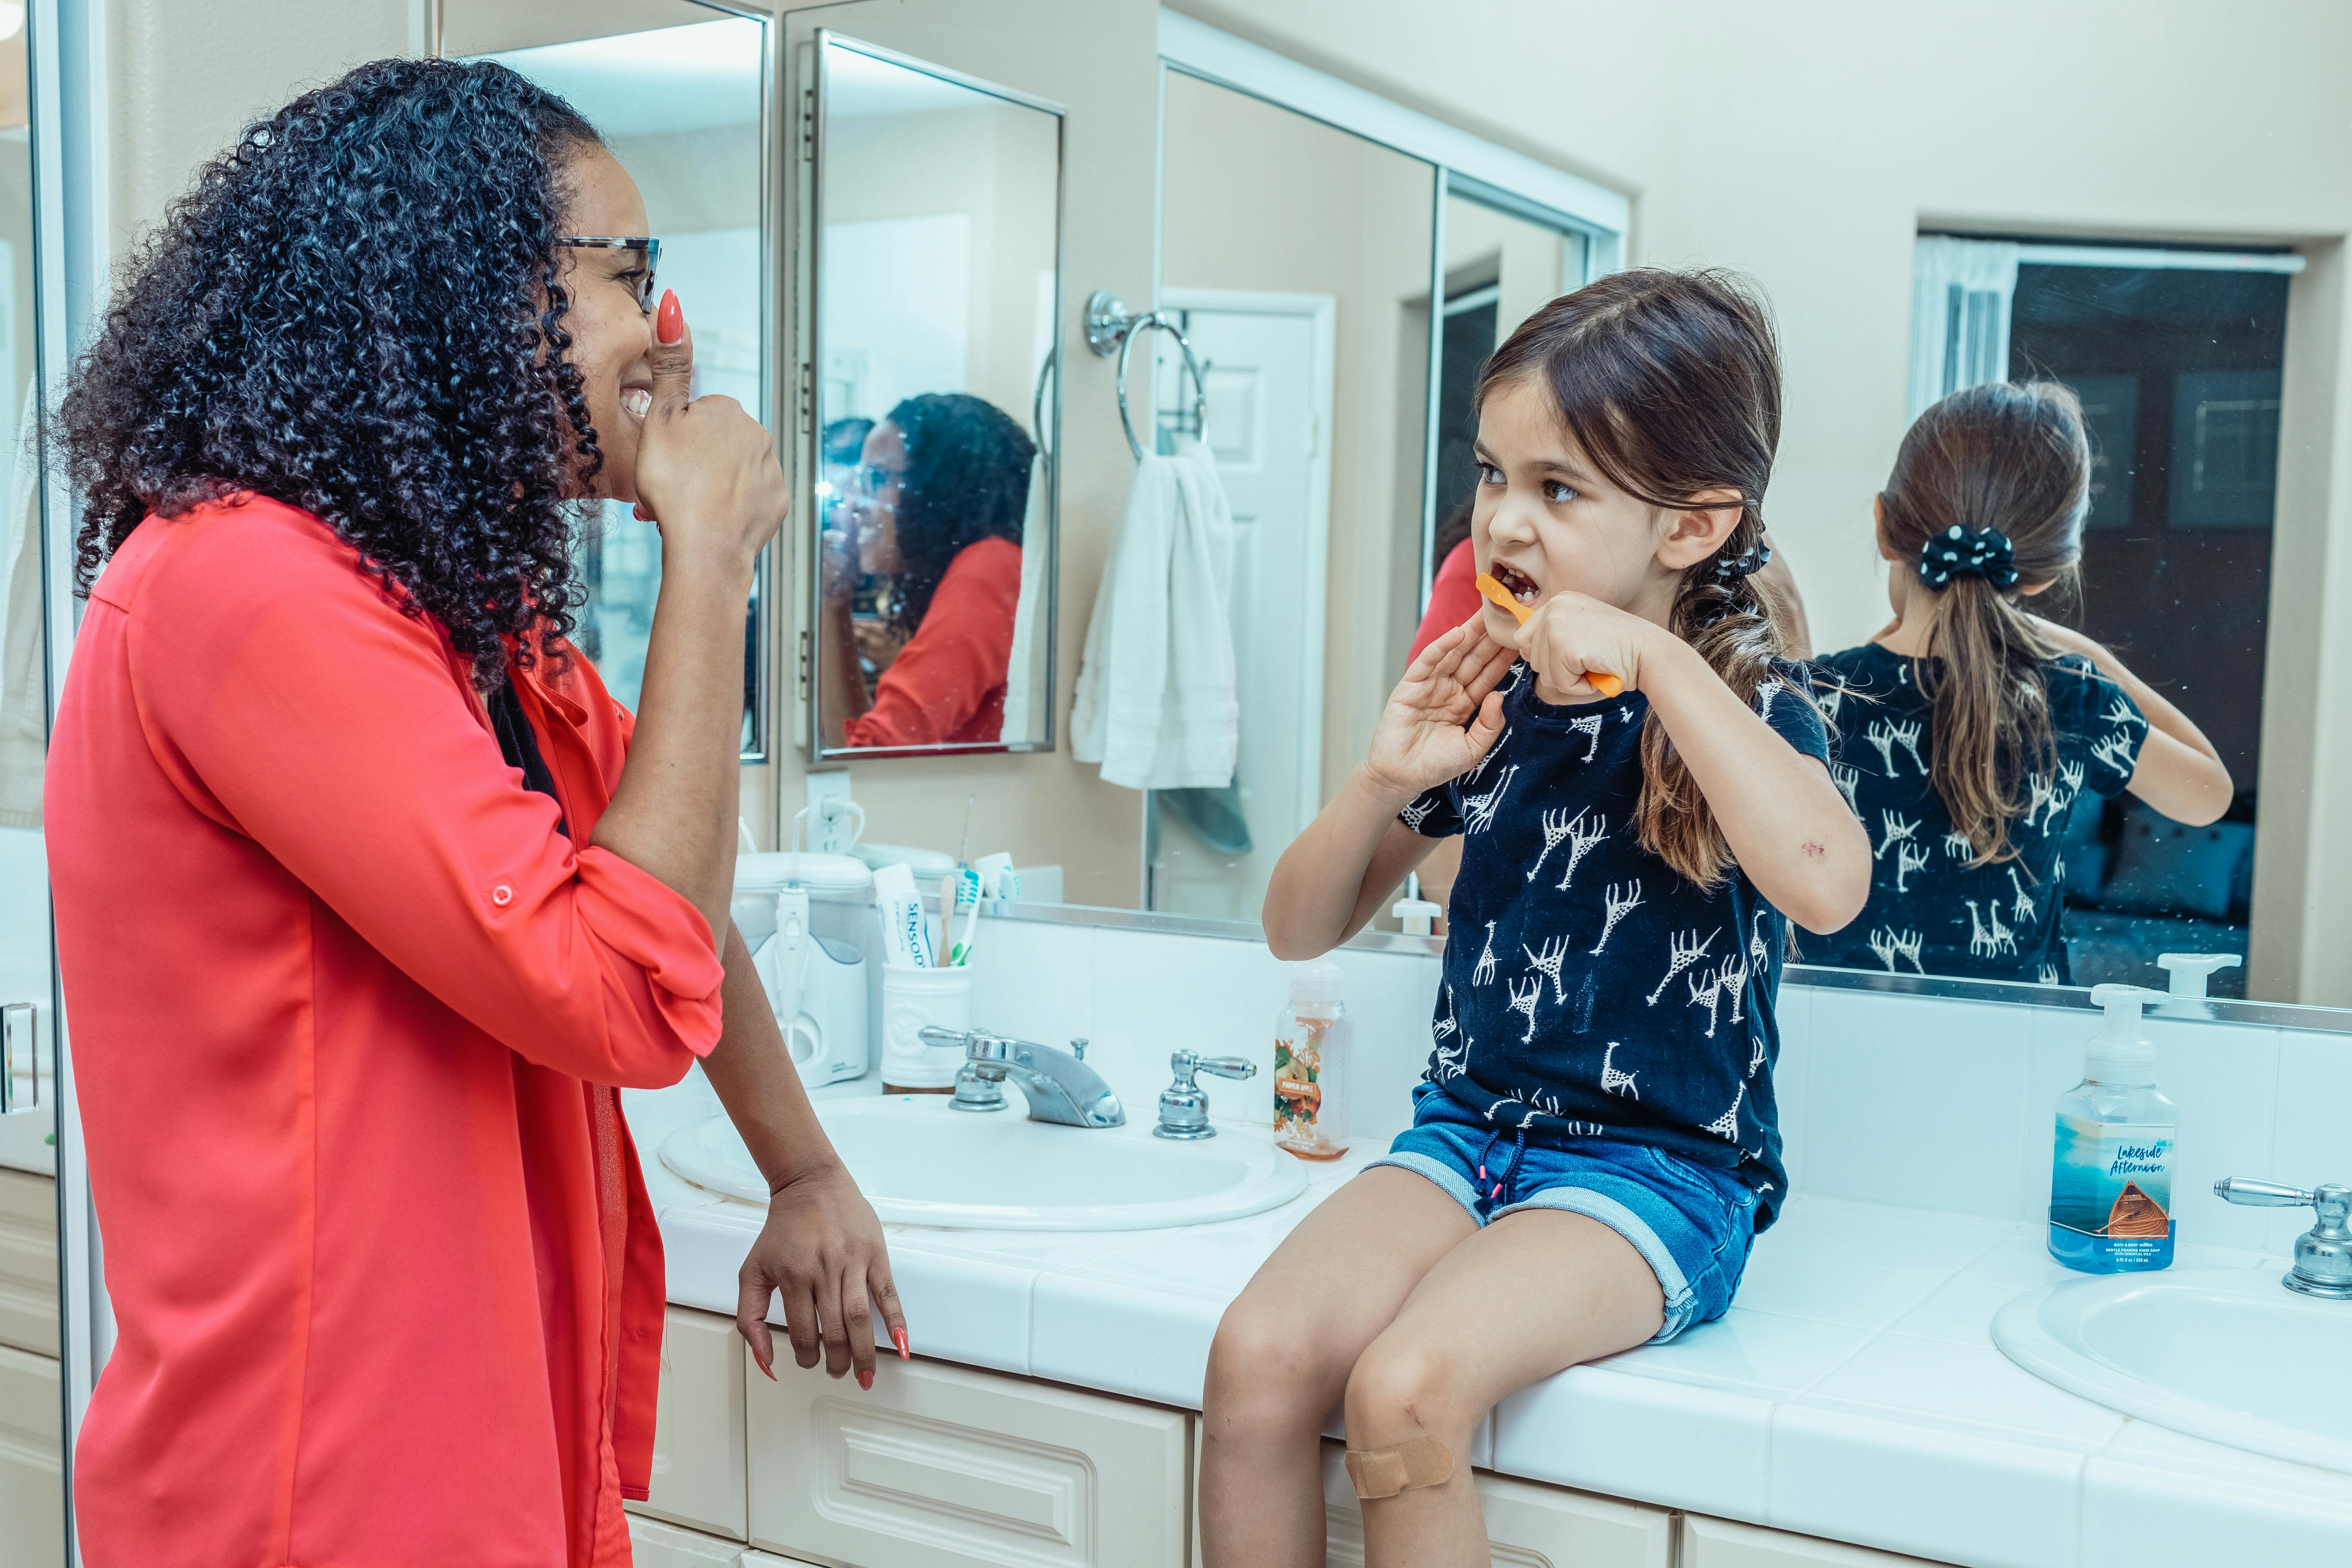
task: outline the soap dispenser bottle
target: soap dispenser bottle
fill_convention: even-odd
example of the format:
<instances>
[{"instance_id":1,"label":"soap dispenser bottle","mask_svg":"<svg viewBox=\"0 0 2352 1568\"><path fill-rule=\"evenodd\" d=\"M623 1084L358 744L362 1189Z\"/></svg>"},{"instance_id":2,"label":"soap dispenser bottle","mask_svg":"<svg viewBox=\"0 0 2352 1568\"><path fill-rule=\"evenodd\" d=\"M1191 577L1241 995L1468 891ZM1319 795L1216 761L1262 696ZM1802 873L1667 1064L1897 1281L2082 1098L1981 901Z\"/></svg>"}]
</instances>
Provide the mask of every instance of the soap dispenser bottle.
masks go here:
<instances>
[{"instance_id":1,"label":"soap dispenser bottle","mask_svg":"<svg viewBox=\"0 0 2352 1568\"><path fill-rule=\"evenodd\" d=\"M2140 1030L2140 1005L2162 994L2126 984L2094 986L2091 1000L2105 1013L2103 1026L2087 1046L2084 1079L2057 1100L2048 1250L2058 1262L2081 1272L2109 1273L2161 1269L2172 1262L2175 1238L2169 1186L2178 1117L2172 1103L2155 1088L2154 1046Z\"/></svg>"},{"instance_id":2,"label":"soap dispenser bottle","mask_svg":"<svg viewBox=\"0 0 2352 1568\"><path fill-rule=\"evenodd\" d=\"M1342 1004L1342 969L1328 960L1290 964L1288 997L1275 1024L1275 1142L1297 1157L1320 1161L1339 1158L1349 1147L1343 1093L1353 1026Z\"/></svg>"}]
</instances>

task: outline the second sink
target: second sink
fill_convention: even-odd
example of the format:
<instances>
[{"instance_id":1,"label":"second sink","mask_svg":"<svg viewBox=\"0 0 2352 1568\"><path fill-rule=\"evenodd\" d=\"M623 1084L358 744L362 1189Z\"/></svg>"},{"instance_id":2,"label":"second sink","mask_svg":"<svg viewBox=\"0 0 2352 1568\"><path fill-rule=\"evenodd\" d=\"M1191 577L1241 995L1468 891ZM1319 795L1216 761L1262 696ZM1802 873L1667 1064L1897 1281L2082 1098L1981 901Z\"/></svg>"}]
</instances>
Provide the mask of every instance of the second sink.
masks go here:
<instances>
[{"instance_id":1,"label":"second sink","mask_svg":"<svg viewBox=\"0 0 2352 1568\"><path fill-rule=\"evenodd\" d=\"M2352 1337L2352 1305L2303 1298L2282 1288L2277 1271L2216 1268L2108 1276L2071 1280L2021 1296L2002 1308L1993 1321L1993 1339L2010 1358L2048 1382L2123 1413L2181 1432L2283 1459L2352 1474L2352 1361L2344 1352Z\"/></svg>"}]
</instances>

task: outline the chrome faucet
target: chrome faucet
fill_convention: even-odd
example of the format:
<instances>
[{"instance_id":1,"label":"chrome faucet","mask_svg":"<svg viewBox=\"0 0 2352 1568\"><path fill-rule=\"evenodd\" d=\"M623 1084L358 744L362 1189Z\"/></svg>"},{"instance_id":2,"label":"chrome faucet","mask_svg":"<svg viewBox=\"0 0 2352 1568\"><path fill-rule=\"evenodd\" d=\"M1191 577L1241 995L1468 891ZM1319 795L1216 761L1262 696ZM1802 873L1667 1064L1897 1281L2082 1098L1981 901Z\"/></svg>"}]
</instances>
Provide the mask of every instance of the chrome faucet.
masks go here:
<instances>
[{"instance_id":1,"label":"chrome faucet","mask_svg":"<svg viewBox=\"0 0 2352 1568\"><path fill-rule=\"evenodd\" d=\"M2352 1300L2352 1228L2347 1228L2347 1218L2352 1218L2352 1184L2326 1184L2308 1189L2233 1176L2215 1183L2215 1193L2229 1203L2259 1206L2314 1206L2318 1223L2296 1240L2293 1268L2282 1281L2286 1288L2305 1294L2336 1300Z\"/></svg>"},{"instance_id":2,"label":"chrome faucet","mask_svg":"<svg viewBox=\"0 0 2352 1568\"><path fill-rule=\"evenodd\" d=\"M1199 1140L1216 1135L1209 1121L1207 1094L1200 1088L1194 1076L1199 1070L1231 1079L1248 1079L1257 1072L1255 1062L1244 1057L1204 1057L1189 1050L1178 1050L1171 1055L1172 1084L1160 1095L1158 1120L1153 1129L1154 1136L1174 1140Z\"/></svg>"},{"instance_id":3,"label":"chrome faucet","mask_svg":"<svg viewBox=\"0 0 2352 1568\"><path fill-rule=\"evenodd\" d=\"M971 1111L999 1111L1006 1107L1001 1086L1009 1079L1023 1091L1031 1120L1084 1128L1110 1128L1125 1123L1124 1109L1105 1080L1084 1060L1086 1040L1073 1040L1070 1051L979 1030L961 1032L927 1025L919 1033L926 1046L964 1048L967 1059L958 1077L950 1109Z\"/></svg>"}]
</instances>

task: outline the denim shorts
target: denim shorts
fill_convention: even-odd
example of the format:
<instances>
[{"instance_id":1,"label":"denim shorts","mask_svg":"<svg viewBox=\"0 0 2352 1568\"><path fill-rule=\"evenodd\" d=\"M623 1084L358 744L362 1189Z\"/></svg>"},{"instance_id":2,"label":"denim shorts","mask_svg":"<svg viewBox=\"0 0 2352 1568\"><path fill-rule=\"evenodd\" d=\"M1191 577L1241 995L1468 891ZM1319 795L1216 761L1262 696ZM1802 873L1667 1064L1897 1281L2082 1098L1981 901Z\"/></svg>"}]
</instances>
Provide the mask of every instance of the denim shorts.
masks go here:
<instances>
[{"instance_id":1,"label":"denim shorts","mask_svg":"<svg viewBox=\"0 0 2352 1568\"><path fill-rule=\"evenodd\" d=\"M1459 1202L1481 1226L1520 1209L1554 1209L1587 1215L1622 1235L1651 1266L1664 1293L1664 1321L1651 1343L1665 1343L1689 1325L1720 1317L1731 1304L1753 1239L1757 1195L1730 1172L1715 1170L1642 1144L1601 1139L1580 1140L1572 1150L1516 1145L1511 1130L1497 1131L1433 1085L1424 1082L1414 1090L1415 1125L1394 1139L1390 1152L1370 1165L1393 1165L1424 1176Z\"/></svg>"}]
</instances>

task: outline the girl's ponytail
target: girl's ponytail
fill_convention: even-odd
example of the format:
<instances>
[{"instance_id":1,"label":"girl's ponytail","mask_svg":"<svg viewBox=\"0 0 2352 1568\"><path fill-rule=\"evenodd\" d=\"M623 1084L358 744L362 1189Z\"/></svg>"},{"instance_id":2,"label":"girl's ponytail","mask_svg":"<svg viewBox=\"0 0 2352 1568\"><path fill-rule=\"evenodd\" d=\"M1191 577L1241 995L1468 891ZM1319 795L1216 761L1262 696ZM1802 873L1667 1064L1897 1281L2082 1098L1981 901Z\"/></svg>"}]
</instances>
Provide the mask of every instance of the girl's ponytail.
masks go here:
<instances>
[{"instance_id":1,"label":"girl's ponytail","mask_svg":"<svg viewBox=\"0 0 2352 1568\"><path fill-rule=\"evenodd\" d=\"M1885 542L1920 592L1932 595L1927 658L1913 661L1914 679L1933 706L1932 783L1979 867L2013 857L2009 825L2032 804L2021 784L2038 772L2047 780L2055 762L2044 665L2055 653L2020 601L2025 587L2072 586L2078 571L2091 458L2078 399L2062 384L1989 384L1952 395L1923 413L1906 437L1880 502Z\"/></svg>"},{"instance_id":2,"label":"girl's ponytail","mask_svg":"<svg viewBox=\"0 0 2352 1568\"><path fill-rule=\"evenodd\" d=\"M1740 518L1714 555L1686 570L1670 615L1670 629L1696 649L1729 688L1752 707L1788 641L1751 574L1767 560L1760 509L1780 430L1780 362L1769 313L1746 285L1726 272L1637 269L1613 274L1552 301L1523 323L1490 359L1479 380L1478 403L1496 386L1531 378L1544 385L1581 452L1612 484L1652 506L1685 510L1703 493L1730 488L1745 500ZM1644 783L1636 813L1640 843L1703 889L1717 886L1735 861L1713 812L1654 711L1642 734ZM1784 700L1810 702L1810 695L1791 685Z\"/></svg>"}]
</instances>

